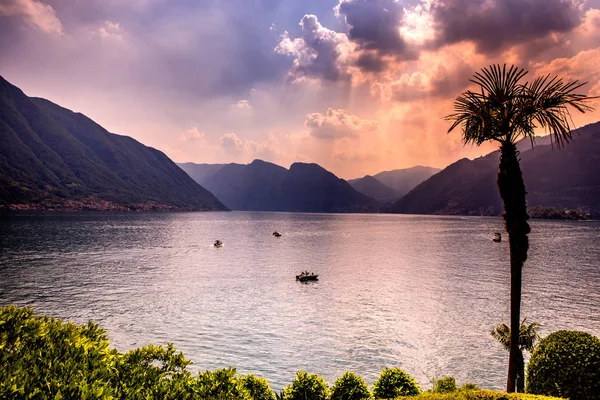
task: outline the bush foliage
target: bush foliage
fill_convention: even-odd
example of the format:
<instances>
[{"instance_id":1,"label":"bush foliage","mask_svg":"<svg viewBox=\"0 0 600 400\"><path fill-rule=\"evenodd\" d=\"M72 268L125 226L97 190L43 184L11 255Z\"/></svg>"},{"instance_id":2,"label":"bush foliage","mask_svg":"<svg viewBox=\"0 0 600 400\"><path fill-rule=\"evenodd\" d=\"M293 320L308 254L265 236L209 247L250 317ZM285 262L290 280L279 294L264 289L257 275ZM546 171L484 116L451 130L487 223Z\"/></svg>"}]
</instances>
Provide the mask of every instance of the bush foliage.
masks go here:
<instances>
[{"instance_id":1,"label":"bush foliage","mask_svg":"<svg viewBox=\"0 0 600 400\"><path fill-rule=\"evenodd\" d=\"M457 389L456 381L454 377L445 376L444 378L434 380L434 384L431 392L438 393L448 393L456 391Z\"/></svg>"},{"instance_id":2,"label":"bush foliage","mask_svg":"<svg viewBox=\"0 0 600 400\"><path fill-rule=\"evenodd\" d=\"M234 368L202 372L195 378L187 368L191 363L170 344L166 347L150 345L122 353L110 348L105 332L93 323L81 326L34 314L33 309L10 307L0 308L0 399L17 399L139 399L274 400L274 395L266 380L249 375L245 376L237 374Z\"/></svg>"},{"instance_id":3,"label":"bush foliage","mask_svg":"<svg viewBox=\"0 0 600 400\"><path fill-rule=\"evenodd\" d=\"M242 377L242 384L244 388L248 391L250 395L253 400L276 400L275 394L270 387L268 382L266 379L257 377L251 374Z\"/></svg>"},{"instance_id":4,"label":"bush foliage","mask_svg":"<svg viewBox=\"0 0 600 400\"><path fill-rule=\"evenodd\" d=\"M343 376L337 379L331 391L331 400L359 400L370 399L372 396L367 385L362 378L352 372L345 372Z\"/></svg>"},{"instance_id":5,"label":"bush foliage","mask_svg":"<svg viewBox=\"0 0 600 400\"><path fill-rule=\"evenodd\" d=\"M9 307L0 309L0 398L13 399L36 397L57 399L64 398L110 398L119 382L119 354L114 350L110 350L105 332L92 322L83 327L42 316L35 316L32 309Z\"/></svg>"},{"instance_id":6,"label":"bush foliage","mask_svg":"<svg viewBox=\"0 0 600 400\"><path fill-rule=\"evenodd\" d=\"M600 399L600 339L584 332L572 331L557 331L542 339L532 354L527 370L527 392L568 398L572 400L595 400Z\"/></svg>"},{"instance_id":7,"label":"bush foliage","mask_svg":"<svg viewBox=\"0 0 600 400\"><path fill-rule=\"evenodd\" d=\"M418 384L415 379L399 368L388 368L383 370L380 376L373 386L373 393L376 399L392 399L401 396L412 396L417 395L421 392Z\"/></svg>"},{"instance_id":8,"label":"bush foliage","mask_svg":"<svg viewBox=\"0 0 600 400\"><path fill-rule=\"evenodd\" d=\"M298 371L296 377L292 383L283 390L283 400L324 400L328 399L328 386L324 379L316 374L309 374L305 371Z\"/></svg>"},{"instance_id":9,"label":"bush foliage","mask_svg":"<svg viewBox=\"0 0 600 400\"><path fill-rule=\"evenodd\" d=\"M110 348L106 333L94 323L80 326L36 314L29 308L0 307L0 399L121 399L144 400L148 399L257 400L276 400L276 396L266 380L252 375L240 375L232 368L201 372L195 378L187 368L191 363L170 344L165 347L150 345L122 353ZM550 397L506 393L482 390L456 390L455 379L447 377L437 381L433 391L421 394L417 382L402 370L394 368L384 370L373 386L375 398L386 399L408 396L415 400L542 400ZM317 375L299 371L291 384L283 390L281 398L287 400L364 400L373 398L365 382L353 372L347 372L335 382L330 394L326 381ZM591 340L577 331L574 350L561 342L559 347L573 353L573 359L585 350L588 354L587 364L580 362L574 368L591 371L598 366L598 358L591 357L600 347L597 337ZM560 340L574 340L571 334L560 334ZM594 397L571 397L574 399L591 399ZM534 363L540 371L547 371ZM585 365L592 365L589 370Z\"/></svg>"},{"instance_id":10,"label":"bush foliage","mask_svg":"<svg viewBox=\"0 0 600 400\"><path fill-rule=\"evenodd\" d=\"M510 393L488 390L462 390L446 393L441 393L425 392L417 396L399 397L398 400L402 399L411 400L565 400L552 397L518 393Z\"/></svg>"}]
</instances>

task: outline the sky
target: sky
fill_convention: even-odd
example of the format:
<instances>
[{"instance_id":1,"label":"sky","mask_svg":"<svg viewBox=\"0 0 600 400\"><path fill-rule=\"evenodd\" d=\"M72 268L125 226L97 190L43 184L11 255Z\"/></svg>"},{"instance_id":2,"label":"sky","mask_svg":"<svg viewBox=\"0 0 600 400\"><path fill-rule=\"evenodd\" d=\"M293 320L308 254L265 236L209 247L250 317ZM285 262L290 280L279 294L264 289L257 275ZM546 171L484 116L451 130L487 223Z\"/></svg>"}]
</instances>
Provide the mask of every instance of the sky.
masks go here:
<instances>
[{"instance_id":1,"label":"sky","mask_svg":"<svg viewBox=\"0 0 600 400\"><path fill-rule=\"evenodd\" d=\"M418 165L444 167L463 157L474 158L494 150L494 144L463 146L459 130L448 134L449 123L442 118L452 112L454 98L468 88L471 74L493 63L514 64L528 70L527 80L546 74L587 81L581 93L600 96L600 0L157 0L0 0L0 75L31 96L42 97L93 119L111 132L126 135L164 152L176 162L219 163L247 163L258 158L288 167L292 162L316 162L345 179ZM584 114L572 113L577 127L600 120L600 111ZM591 104L600 110L600 100Z\"/></svg>"}]
</instances>

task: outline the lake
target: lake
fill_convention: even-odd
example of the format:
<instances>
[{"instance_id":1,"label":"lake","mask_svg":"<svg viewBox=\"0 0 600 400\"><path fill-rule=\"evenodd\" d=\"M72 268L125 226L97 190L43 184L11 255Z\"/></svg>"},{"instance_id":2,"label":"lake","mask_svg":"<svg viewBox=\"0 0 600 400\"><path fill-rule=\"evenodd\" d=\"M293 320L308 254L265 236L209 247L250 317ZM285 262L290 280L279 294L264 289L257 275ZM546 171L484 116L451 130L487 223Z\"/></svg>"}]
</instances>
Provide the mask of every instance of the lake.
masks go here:
<instances>
[{"instance_id":1,"label":"lake","mask_svg":"<svg viewBox=\"0 0 600 400\"><path fill-rule=\"evenodd\" d=\"M0 219L0 305L31 306L39 312L78 323L94 320L107 330L111 344L121 351L148 344L175 343L198 371L233 366L243 373L254 373L269 380L276 390L291 382L298 368L322 374L330 384L346 370L356 371L371 385L384 367L398 366L406 370L428 389L430 377L454 376L460 384L470 382L492 390L504 388L508 355L489 335L496 323L509 320L509 269L508 242L493 243L493 232L504 230L502 218L388 215L223 212L217 213L96 213L20 215ZM524 271L522 315L541 324L541 336L560 329L584 330L600 337L600 221L544 221L534 220L532 226L530 255ZM305 270L321 274L318 282L305 284L295 281L295 275ZM211 245L217 238L226 244L220 249ZM271 235L275 229L284 235L278 239Z\"/></svg>"}]
</instances>

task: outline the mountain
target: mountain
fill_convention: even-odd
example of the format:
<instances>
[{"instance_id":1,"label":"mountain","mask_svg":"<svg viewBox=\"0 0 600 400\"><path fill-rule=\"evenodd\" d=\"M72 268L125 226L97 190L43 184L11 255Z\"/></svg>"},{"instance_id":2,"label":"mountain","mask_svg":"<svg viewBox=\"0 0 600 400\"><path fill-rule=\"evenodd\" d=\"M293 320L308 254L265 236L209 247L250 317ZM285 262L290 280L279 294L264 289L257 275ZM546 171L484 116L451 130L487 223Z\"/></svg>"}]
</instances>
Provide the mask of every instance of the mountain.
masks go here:
<instances>
[{"instance_id":1,"label":"mountain","mask_svg":"<svg viewBox=\"0 0 600 400\"><path fill-rule=\"evenodd\" d=\"M563 148L552 147L547 136L536 141L536 146L532 149L530 143L520 143L519 148L523 149L521 155L521 166L527 191L528 207L537 206L585 211L595 215L600 215L600 175L596 171L600 170L600 122L578 129L573 135L573 140ZM474 160L463 159L456 162L422 183L390 207L390 212L421 214L501 215L502 211L502 203L496 184L499 155L499 150Z\"/></svg>"},{"instance_id":2,"label":"mountain","mask_svg":"<svg viewBox=\"0 0 600 400\"><path fill-rule=\"evenodd\" d=\"M347 182L316 164L298 163L292 164L289 170L278 165L260 160L255 160L251 163L246 165L238 164L228 164L219 168L211 175L207 173L199 174L205 179L197 181L217 196L225 205L234 210L279 211L321 212L338 212L359 211L363 208L373 204L374 200L354 190ZM192 171L196 167L187 163L186 170ZM201 167L201 171L208 171L208 167Z\"/></svg>"},{"instance_id":3,"label":"mountain","mask_svg":"<svg viewBox=\"0 0 600 400\"><path fill-rule=\"evenodd\" d=\"M221 169L228 164L205 164L207 163L198 164L190 162L176 164L182 169L195 181L201 185L206 180L216 173Z\"/></svg>"},{"instance_id":4,"label":"mountain","mask_svg":"<svg viewBox=\"0 0 600 400\"><path fill-rule=\"evenodd\" d=\"M399 197L398 192L391 188L385 185L378 180L372 176L366 175L365 177L348 181L353 188L359 192L368 196L379 200L383 200L398 199Z\"/></svg>"},{"instance_id":5,"label":"mountain","mask_svg":"<svg viewBox=\"0 0 600 400\"><path fill-rule=\"evenodd\" d=\"M233 163L226 165L201 183L217 196L225 205L234 210L255 210L284 211L289 209L283 191L283 185L290 171L277 165L259 160L256 160L247 165Z\"/></svg>"},{"instance_id":6,"label":"mountain","mask_svg":"<svg viewBox=\"0 0 600 400\"><path fill-rule=\"evenodd\" d=\"M212 194L195 182L162 152L144 145L129 137L113 134L82 114L73 112L44 99L27 97L21 90L0 77L0 173L0 204L53 204L61 207L74 202L82 207L95 208L98 202L108 202L110 207L128 207L133 204L137 204L136 208L173 208L207 210L220 210L227 209Z\"/></svg>"},{"instance_id":7,"label":"mountain","mask_svg":"<svg viewBox=\"0 0 600 400\"><path fill-rule=\"evenodd\" d=\"M314 163L295 163L290 166L288 178L284 183L284 195L290 202L292 210L299 211L329 212L342 211L358 211L363 207L373 204L374 200L354 190L349 183Z\"/></svg>"},{"instance_id":8,"label":"mountain","mask_svg":"<svg viewBox=\"0 0 600 400\"><path fill-rule=\"evenodd\" d=\"M436 168L421 166L415 166L415 167L404 169L399 169L388 171L384 171L372 176L386 186L392 189L396 192L396 198L399 198L403 196L415 187L433 175L440 171L440 169Z\"/></svg>"}]
</instances>

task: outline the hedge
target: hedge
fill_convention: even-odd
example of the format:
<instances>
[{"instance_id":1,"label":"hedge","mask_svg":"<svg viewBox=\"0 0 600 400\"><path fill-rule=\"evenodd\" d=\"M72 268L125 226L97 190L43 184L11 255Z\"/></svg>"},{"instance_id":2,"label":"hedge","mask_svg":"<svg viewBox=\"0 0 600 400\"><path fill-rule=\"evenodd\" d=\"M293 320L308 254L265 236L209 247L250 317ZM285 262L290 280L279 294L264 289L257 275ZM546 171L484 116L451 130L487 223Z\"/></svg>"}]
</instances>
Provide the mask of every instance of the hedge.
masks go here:
<instances>
[{"instance_id":1,"label":"hedge","mask_svg":"<svg viewBox=\"0 0 600 400\"><path fill-rule=\"evenodd\" d=\"M398 397L397 400L403 399L404 400L561 400L560 398L537 395L517 393L507 393L498 391L486 390L461 390L448 393L441 393L425 392L417 396Z\"/></svg>"}]
</instances>

